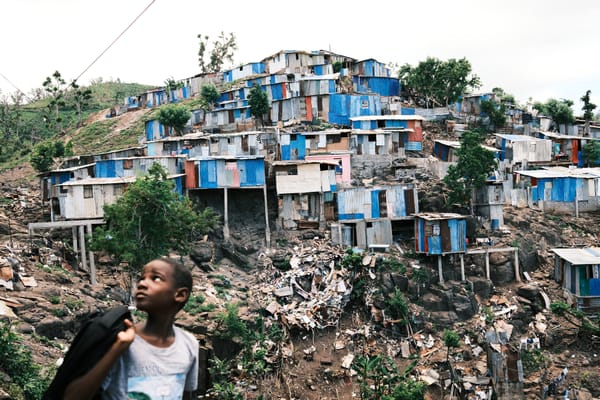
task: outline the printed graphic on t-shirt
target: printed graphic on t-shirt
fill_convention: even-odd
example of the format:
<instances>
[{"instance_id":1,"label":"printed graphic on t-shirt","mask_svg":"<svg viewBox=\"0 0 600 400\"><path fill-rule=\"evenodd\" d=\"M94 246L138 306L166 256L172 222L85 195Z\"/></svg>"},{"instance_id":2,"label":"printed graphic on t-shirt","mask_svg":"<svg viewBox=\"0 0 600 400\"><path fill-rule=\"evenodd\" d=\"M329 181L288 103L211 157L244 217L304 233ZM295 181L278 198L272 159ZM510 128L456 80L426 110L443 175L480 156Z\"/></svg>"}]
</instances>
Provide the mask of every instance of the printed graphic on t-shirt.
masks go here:
<instances>
[{"instance_id":1,"label":"printed graphic on t-shirt","mask_svg":"<svg viewBox=\"0 0 600 400\"><path fill-rule=\"evenodd\" d=\"M130 377L128 380L128 399L141 400L181 400L184 388L185 380L185 375L181 373L172 375L158 376Z\"/></svg>"}]
</instances>

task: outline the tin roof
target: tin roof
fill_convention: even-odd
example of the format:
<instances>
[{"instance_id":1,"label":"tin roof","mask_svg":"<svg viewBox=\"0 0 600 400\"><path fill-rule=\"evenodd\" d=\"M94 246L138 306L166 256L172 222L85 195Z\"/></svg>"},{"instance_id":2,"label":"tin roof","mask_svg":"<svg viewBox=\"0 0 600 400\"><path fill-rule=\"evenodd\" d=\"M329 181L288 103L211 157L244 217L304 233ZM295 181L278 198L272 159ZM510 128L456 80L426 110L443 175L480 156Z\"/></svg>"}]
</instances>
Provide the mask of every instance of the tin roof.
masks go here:
<instances>
[{"instance_id":1,"label":"tin roof","mask_svg":"<svg viewBox=\"0 0 600 400\"><path fill-rule=\"evenodd\" d=\"M596 178L600 177L600 168L570 168L557 166L559 167L546 167L545 169L535 170L514 171L518 174L539 179L542 178L563 178L567 177L578 178Z\"/></svg>"},{"instance_id":2,"label":"tin roof","mask_svg":"<svg viewBox=\"0 0 600 400\"><path fill-rule=\"evenodd\" d=\"M596 265L600 264L600 247L591 247L589 248L556 248L552 250L556 255L574 265Z\"/></svg>"},{"instance_id":3,"label":"tin roof","mask_svg":"<svg viewBox=\"0 0 600 400\"><path fill-rule=\"evenodd\" d=\"M402 120L400 121L409 120L424 120L424 117L419 115L372 115L368 116L351 117L350 121L363 121L384 120Z\"/></svg>"},{"instance_id":4,"label":"tin roof","mask_svg":"<svg viewBox=\"0 0 600 400\"><path fill-rule=\"evenodd\" d=\"M463 219L467 217L468 216L456 213L418 213L420 214L415 214L414 213L415 217L421 218L427 220L438 220L459 219Z\"/></svg>"}]
</instances>

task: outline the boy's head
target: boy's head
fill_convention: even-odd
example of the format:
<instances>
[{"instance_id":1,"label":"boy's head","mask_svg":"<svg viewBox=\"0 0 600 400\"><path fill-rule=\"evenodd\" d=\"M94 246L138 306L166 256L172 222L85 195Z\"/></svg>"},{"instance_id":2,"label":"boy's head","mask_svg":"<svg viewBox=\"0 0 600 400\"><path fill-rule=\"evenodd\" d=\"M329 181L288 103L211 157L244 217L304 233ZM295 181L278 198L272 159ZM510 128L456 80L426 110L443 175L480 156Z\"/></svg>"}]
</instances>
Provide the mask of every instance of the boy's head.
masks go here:
<instances>
[{"instance_id":1,"label":"boy's head","mask_svg":"<svg viewBox=\"0 0 600 400\"><path fill-rule=\"evenodd\" d=\"M176 311L181 310L188 300L192 290L193 281L191 271L182 264L175 260L170 258L159 258L149 262L144 266L136 292L136 301L139 310L150 311L156 307L163 307L176 302Z\"/></svg>"}]
</instances>

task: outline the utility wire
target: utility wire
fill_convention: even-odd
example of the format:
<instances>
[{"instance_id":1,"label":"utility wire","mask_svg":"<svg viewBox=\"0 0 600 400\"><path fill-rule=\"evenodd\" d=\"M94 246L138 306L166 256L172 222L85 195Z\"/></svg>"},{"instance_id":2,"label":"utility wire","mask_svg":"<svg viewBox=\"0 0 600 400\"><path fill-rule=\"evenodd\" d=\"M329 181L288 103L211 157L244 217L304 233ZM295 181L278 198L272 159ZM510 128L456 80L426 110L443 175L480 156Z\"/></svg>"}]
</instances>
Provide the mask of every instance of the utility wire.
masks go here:
<instances>
[{"instance_id":1,"label":"utility wire","mask_svg":"<svg viewBox=\"0 0 600 400\"><path fill-rule=\"evenodd\" d=\"M24 97L24 98L30 102L31 102L31 99L21 90L13 83L3 74L0 71L0 76L5 80L12 86L16 89L18 93L21 93Z\"/></svg>"},{"instance_id":2,"label":"utility wire","mask_svg":"<svg viewBox=\"0 0 600 400\"><path fill-rule=\"evenodd\" d=\"M109 50L134 23L143 15L156 0L152 0L136 18L117 36L110 44L107 48L102 51L90 65L88 65L86 69L75 78L74 83L86 72Z\"/></svg>"}]
</instances>

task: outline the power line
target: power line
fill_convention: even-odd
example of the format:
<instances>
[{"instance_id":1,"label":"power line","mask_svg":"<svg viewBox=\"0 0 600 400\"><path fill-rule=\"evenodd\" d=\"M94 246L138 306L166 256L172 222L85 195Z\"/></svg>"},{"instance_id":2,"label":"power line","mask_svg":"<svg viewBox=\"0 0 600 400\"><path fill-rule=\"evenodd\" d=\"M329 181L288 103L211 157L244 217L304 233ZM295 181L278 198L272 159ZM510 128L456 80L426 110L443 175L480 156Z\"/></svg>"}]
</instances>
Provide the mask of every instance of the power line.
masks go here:
<instances>
[{"instance_id":1,"label":"power line","mask_svg":"<svg viewBox=\"0 0 600 400\"><path fill-rule=\"evenodd\" d=\"M17 92L22 94L25 98L27 100L31 103L31 99L21 90L14 84L3 74L0 71L0 76L5 80L12 86L17 90Z\"/></svg>"},{"instance_id":2,"label":"power line","mask_svg":"<svg viewBox=\"0 0 600 400\"><path fill-rule=\"evenodd\" d=\"M138 19L143 15L156 0L152 0L132 22L113 40L107 48L102 51L86 69L75 78L74 83L97 62L120 38Z\"/></svg>"}]
</instances>

